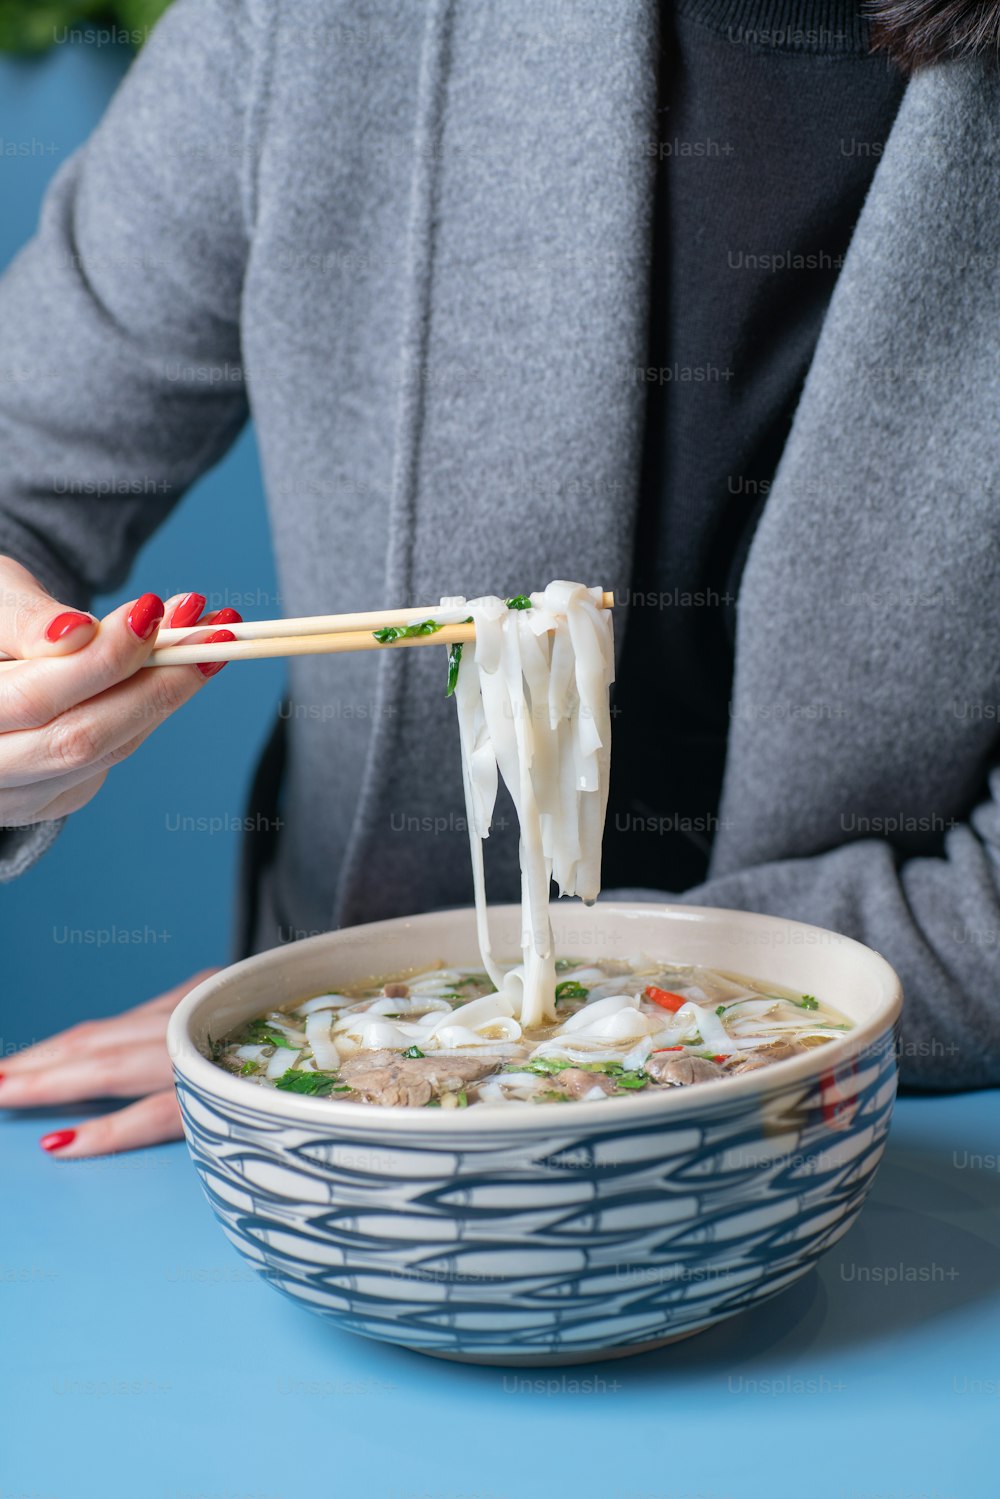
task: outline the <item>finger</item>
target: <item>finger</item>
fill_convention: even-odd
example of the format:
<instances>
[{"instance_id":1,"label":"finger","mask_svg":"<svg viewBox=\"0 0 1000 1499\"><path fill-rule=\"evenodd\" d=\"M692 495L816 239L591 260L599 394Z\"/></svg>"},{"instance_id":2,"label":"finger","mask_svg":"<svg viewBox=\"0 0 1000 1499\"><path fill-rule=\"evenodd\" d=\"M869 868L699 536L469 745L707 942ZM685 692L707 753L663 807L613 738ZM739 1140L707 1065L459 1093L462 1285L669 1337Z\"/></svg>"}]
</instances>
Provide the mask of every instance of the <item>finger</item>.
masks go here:
<instances>
[{"instance_id":1,"label":"finger","mask_svg":"<svg viewBox=\"0 0 1000 1499\"><path fill-rule=\"evenodd\" d=\"M218 625L227 625L237 623L242 623L242 615L234 609L228 606L205 614L198 622L199 626Z\"/></svg>"},{"instance_id":2,"label":"finger","mask_svg":"<svg viewBox=\"0 0 1000 1499\"><path fill-rule=\"evenodd\" d=\"M0 786L10 789L51 780L61 781L58 793L122 762L161 724L192 697L225 662L194 666L151 668L67 710L41 729L10 730L0 735ZM210 632L205 641L222 642L235 638L229 630ZM47 791L44 806L53 799Z\"/></svg>"},{"instance_id":3,"label":"finger","mask_svg":"<svg viewBox=\"0 0 1000 1499\"><path fill-rule=\"evenodd\" d=\"M163 603L155 594L145 594L105 616L86 649L50 659L21 660L0 664L0 731L42 728L67 710L135 674L152 649L163 614Z\"/></svg>"},{"instance_id":4,"label":"finger","mask_svg":"<svg viewBox=\"0 0 1000 1499\"><path fill-rule=\"evenodd\" d=\"M205 596L197 593L189 593L174 595L165 601L164 624L168 627L183 627L197 623L201 617L206 601Z\"/></svg>"},{"instance_id":5,"label":"finger","mask_svg":"<svg viewBox=\"0 0 1000 1499\"><path fill-rule=\"evenodd\" d=\"M73 1129L54 1131L40 1140L42 1147L61 1160L85 1158L146 1147L183 1136L180 1111L175 1092L170 1088L156 1093L124 1108L99 1118L87 1121Z\"/></svg>"},{"instance_id":6,"label":"finger","mask_svg":"<svg viewBox=\"0 0 1000 1499\"><path fill-rule=\"evenodd\" d=\"M29 1046L3 1059L3 1070L0 1076L0 1101L6 1096L5 1089L10 1079L29 1071L54 1067L91 1058L115 1046L123 1047L164 1038L169 1010L159 1012L137 1009L112 1017L84 1022Z\"/></svg>"},{"instance_id":7,"label":"finger","mask_svg":"<svg viewBox=\"0 0 1000 1499\"><path fill-rule=\"evenodd\" d=\"M75 652L91 642L98 629L98 621L92 614L58 603L25 567L8 557L0 557L0 649L14 657L57 656Z\"/></svg>"},{"instance_id":8,"label":"finger","mask_svg":"<svg viewBox=\"0 0 1000 1499\"><path fill-rule=\"evenodd\" d=\"M54 821L78 811L98 793L107 778L107 771L102 771L95 775L86 774L86 779L75 780L41 808L26 801L21 811L5 810L4 821L0 826L28 826L40 823ZM53 787L64 783L57 781L46 783L46 795ZM36 796L29 799L31 803L38 801Z\"/></svg>"},{"instance_id":9,"label":"finger","mask_svg":"<svg viewBox=\"0 0 1000 1499\"><path fill-rule=\"evenodd\" d=\"M173 1076L164 1038L161 1034L154 1039L130 1046L112 1045L89 1054L66 1059L50 1066L6 1073L0 1086L0 1098L4 1109L49 1107L103 1098L134 1098L167 1085Z\"/></svg>"}]
</instances>

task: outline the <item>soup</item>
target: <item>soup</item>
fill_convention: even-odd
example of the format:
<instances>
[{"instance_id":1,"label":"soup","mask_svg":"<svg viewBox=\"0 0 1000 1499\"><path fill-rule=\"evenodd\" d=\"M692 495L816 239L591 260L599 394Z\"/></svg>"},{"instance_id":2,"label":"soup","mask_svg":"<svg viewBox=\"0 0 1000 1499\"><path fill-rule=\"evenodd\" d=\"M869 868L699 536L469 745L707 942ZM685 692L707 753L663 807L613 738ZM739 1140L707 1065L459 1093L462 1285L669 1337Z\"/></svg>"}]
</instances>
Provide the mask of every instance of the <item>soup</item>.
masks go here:
<instances>
[{"instance_id":1,"label":"soup","mask_svg":"<svg viewBox=\"0 0 1000 1499\"><path fill-rule=\"evenodd\" d=\"M585 964L568 959L555 962L554 1017L529 1026L516 1016L506 986L496 988L485 971L440 968L308 999L252 1020L214 1047L217 1064L264 1087L369 1105L456 1108L607 1100L651 1091L711 1083L771 1065L828 1043L851 1028L843 1016L814 997L702 967L672 965L642 957Z\"/></svg>"},{"instance_id":2,"label":"soup","mask_svg":"<svg viewBox=\"0 0 1000 1499\"><path fill-rule=\"evenodd\" d=\"M443 617L475 620L475 652L451 648L447 686L457 705L482 971L440 968L373 984L369 989L312 996L295 1007L262 1015L215 1047L215 1061L255 1083L292 1092L378 1105L442 1107L606 1100L647 1090L713 1082L792 1057L849 1029L848 1022L810 995L793 995L754 980L640 958L589 964L556 960L549 911L550 883L592 905L600 893L601 846L608 791L611 735L609 692L614 675L613 629L599 590L558 581L531 597L441 600ZM511 793L519 820L522 903L521 963L500 963L491 948L482 842L489 834L500 776ZM440 627L430 619L413 629L424 636Z\"/></svg>"}]
</instances>

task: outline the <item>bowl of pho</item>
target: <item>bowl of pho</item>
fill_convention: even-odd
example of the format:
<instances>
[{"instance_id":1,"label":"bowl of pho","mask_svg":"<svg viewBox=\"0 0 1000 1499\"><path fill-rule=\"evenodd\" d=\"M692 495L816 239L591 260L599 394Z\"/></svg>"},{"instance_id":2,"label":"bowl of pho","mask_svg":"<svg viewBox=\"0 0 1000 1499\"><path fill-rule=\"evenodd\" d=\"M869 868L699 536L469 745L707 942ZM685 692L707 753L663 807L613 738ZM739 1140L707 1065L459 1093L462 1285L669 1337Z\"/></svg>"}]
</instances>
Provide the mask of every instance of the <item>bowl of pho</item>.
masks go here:
<instances>
[{"instance_id":1,"label":"bowl of pho","mask_svg":"<svg viewBox=\"0 0 1000 1499\"><path fill-rule=\"evenodd\" d=\"M847 1231L861 1209L883 1152L895 1093L900 983L884 959L848 936L774 916L674 904L597 899L610 746L611 618L596 590L560 582L529 598L442 601L442 614L475 619L476 648L450 652L447 685L457 702L475 905L344 928L254 956L214 975L189 993L172 1016L168 1038L189 1149L209 1202L231 1242L278 1290L349 1331L442 1357L493 1364L548 1365L628 1355L688 1337L783 1291ZM510 789L521 827L522 903L487 908L482 847L501 777Z\"/></svg>"}]
</instances>

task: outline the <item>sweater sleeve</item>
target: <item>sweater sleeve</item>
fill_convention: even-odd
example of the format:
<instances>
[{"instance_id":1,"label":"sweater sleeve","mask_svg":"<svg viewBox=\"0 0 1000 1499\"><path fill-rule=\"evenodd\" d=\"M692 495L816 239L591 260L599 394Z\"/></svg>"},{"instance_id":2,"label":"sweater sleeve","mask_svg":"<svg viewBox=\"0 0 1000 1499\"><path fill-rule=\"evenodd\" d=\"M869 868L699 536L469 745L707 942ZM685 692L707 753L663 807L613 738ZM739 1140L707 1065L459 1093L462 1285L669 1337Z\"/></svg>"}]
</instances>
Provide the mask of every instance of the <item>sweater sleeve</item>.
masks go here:
<instances>
[{"instance_id":1,"label":"sweater sleeve","mask_svg":"<svg viewBox=\"0 0 1000 1499\"><path fill-rule=\"evenodd\" d=\"M131 68L94 134L57 174L46 196L37 232L0 279L0 318L6 375L0 382L0 549L26 566L60 601L86 607L93 596L121 586L138 551L190 484L225 453L247 418L238 317L253 207L252 130L262 62L250 0L176 0ZM52 843L59 824L0 831L0 881L18 876Z\"/></svg>"},{"instance_id":2,"label":"sweater sleeve","mask_svg":"<svg viewBox=\"0 0 1000 1499\"><path fill-rule=\"evenodd\" d=\"M608 898L670 899L681 903L747 910L787 917L838 931L877 949L898 972L905 993L899 1071L906 1086L937 1090L1000 1086L1000 770L990 777L990 797L973 810L968 823L956 826L947 834L943 856L901 858L887 841L866 838L812 857L776 861L727 873L673 897L658 891L610 891Z\"/></svg>"}]
</instances>

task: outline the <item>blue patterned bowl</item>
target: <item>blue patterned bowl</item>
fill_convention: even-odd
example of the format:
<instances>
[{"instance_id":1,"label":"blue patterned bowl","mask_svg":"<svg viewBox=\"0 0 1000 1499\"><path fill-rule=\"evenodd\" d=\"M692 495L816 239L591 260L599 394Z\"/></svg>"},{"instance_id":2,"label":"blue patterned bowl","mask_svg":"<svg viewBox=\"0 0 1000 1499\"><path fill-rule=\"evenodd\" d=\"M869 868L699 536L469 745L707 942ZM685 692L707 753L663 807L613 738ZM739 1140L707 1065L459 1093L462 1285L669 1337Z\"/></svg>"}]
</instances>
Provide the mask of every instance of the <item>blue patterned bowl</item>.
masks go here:
<instances>
[{"instance_id":1,"label":"blue patterned bowl","mask_svg":"<svg viewBox=\"0 0 1000 1499\"><path fill-rule=\"evenodd\" d=\"M479 966L473 911L444 912L341 930L264 953L216 974L187 996L171 1018L169 1041L189 1147L207 1197L232 1243L276 1288L347 1330L451 1359L513 1365L570 1363L637 1353L692 1334L780 1292L804 1274L852 1226L873 1180L889 1126L896 1085L896 1032L901 1005L899 980L883 958L849 938L782 919L713 909L610 903L552 907L558 951L587 958L649 954L755 976L823 997L857 1022L854 1030L813 1053L717 1083L598 1102L458 1111L376 1108L282 1093L239 1080L206 1059L211 1040L256 1013L335 986L438 961ZM491 913L499 952L518 950L520 910L502 906Z\"/></svg>"}]
</instances>

